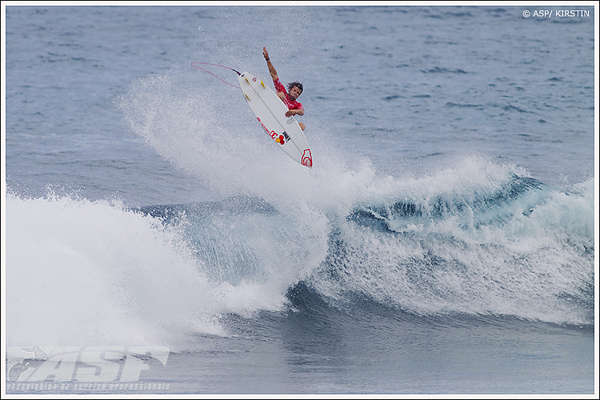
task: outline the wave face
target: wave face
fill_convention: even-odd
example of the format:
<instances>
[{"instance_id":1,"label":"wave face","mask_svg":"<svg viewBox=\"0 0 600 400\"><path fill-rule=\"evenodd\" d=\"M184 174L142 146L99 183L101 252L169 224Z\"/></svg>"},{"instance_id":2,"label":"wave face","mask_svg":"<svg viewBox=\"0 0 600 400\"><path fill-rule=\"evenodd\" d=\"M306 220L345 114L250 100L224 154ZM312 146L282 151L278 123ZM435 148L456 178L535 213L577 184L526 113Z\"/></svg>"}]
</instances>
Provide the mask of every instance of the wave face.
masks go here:
<instances>
[{"instance_id":1,"label":"wave face","mask_svg":"<svg viewBox=\"0 0 600 400\"><path fill-rule=\"evenodd\" d=\"M301 309L311 295L339 310L353 312L367 304L377 303L393 312L409 313L419 317L466 315L506 316L564 324L593 324L594 261L593 181L585 182L568 191L558 190L520 173L516 168L471 159L461 167L445 170L424 178L369 177L367 166L359 173L347 173L344 185L322 185L321 196L306 196L288 204L253 195L238 195L219 201L129 208L120 203L53 196L31 199L9 196L7 206L7 265L20 267L7 269L7 341L70 343L160 342L183 347L193 334L228 334L220 318L232 313L249 317L262 310L281 311L290 306Z\"/></svg>"}]
</instances>

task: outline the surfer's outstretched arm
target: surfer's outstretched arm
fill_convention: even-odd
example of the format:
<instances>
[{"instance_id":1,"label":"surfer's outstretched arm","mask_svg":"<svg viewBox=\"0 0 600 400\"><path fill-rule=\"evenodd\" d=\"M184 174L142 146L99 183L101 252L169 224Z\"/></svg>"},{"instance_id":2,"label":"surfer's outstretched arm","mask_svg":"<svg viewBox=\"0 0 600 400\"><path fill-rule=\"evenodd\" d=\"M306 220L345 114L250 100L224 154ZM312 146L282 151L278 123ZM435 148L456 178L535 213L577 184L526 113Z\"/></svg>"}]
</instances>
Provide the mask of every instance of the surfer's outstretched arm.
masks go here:
<instances>
[{"instance_id":1,"label":"surfer's outstretched arm","mask_svg":"<svg viewBox=\"0 0 600 400\"><path fill-rule=\"evenodd\" d=\"M264 48L263 46L263 56L264 56L267 63L268 68L273 81L275 81L278 79L278 75L275 68L274 67L270 61L270 58L268 53L265 46Z\"/></svg>"}]
</instances>

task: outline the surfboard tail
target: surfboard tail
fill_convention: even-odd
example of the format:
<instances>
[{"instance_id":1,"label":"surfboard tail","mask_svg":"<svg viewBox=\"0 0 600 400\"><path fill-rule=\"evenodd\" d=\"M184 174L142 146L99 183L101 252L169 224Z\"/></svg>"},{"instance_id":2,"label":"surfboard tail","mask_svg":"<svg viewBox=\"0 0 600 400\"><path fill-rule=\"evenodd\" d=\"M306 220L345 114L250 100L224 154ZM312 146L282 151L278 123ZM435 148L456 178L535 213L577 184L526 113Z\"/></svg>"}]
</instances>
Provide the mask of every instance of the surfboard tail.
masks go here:
<instances>
[{"instance_id":1,"label":"surfboard tail","mask_svg":"<svg viewBox=\"0 0 600 400\"><path fill-rule=\"evenodd\" d=\"M313 164L312 157L310 149L305 149L301 160L301 164L309 168L312 168Z\"/></svg>"}]
</instances>

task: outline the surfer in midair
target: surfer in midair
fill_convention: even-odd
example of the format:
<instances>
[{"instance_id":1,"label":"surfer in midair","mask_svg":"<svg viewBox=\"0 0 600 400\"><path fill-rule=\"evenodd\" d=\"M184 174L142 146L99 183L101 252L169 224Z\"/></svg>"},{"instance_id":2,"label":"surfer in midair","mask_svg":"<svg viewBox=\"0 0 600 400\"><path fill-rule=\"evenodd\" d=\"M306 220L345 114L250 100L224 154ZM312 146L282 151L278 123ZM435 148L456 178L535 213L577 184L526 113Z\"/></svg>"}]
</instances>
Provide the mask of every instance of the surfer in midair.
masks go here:
<instances>
[{"instance_id":1,"label":"surfer in midair","mask_svg":"<svg viewBox=\"0 0 600 400\"><path fill-rule=\"evenodd\" d=\"M296 100L303 93L303 85L299 82L293 82L288 85L288 92L285 87L280 81L276 70L270 60L266 47L263 47L263 55L266 61L271 77L272 77L277 94L288 108L285 116L288 117L295 115L304 116L304 110L303 105ZM300 127L304 132L305 125L299 122Z\"/></svg>"}]
</instances>

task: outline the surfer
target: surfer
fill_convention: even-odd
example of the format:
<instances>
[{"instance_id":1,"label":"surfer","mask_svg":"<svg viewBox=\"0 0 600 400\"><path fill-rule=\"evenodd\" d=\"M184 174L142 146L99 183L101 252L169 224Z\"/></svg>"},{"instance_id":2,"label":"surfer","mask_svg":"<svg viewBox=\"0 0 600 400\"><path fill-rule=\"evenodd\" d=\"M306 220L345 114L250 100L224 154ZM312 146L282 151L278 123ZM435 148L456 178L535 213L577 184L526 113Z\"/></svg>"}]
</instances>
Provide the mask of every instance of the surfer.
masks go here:
<instances>
[{"instance_id":1,"label":"surfer","mask_svg":"<svg viewBox=\"0 0 600 400\"><path fill-rule=\"evenodd\" d=\"M303 93L303 85L299 82L293 82L288 85L288 92L279 79L276 70L270 61L270 58L265 46L263 48L263 54L266 61L271 77L272 77L277 94L284 103L289 109L286 113L286 117L290 117L294 115L304 116L304 109L301 103L296 100ZM300 127L304 132L305 125L299 122Z\"/></svg>"}]
</instances>

